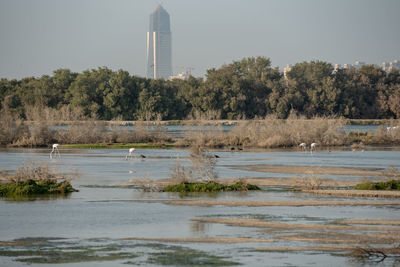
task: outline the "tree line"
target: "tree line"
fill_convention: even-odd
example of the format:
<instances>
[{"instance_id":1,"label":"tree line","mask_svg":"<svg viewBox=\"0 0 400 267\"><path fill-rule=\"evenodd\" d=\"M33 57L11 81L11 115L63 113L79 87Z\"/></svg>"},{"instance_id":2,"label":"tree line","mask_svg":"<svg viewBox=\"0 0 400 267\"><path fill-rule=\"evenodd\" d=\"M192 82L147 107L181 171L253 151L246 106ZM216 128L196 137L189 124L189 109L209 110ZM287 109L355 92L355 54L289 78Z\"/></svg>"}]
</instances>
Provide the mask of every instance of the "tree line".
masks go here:
<instances>
[{"instance_id":1,"label":"tree line","mask_svg":"<svg viewBox=\"0 0 400 267\"><path fill-rule=\"evenodd\" d=\"M66 69L55 70L52 76L44 75L38 78L32 77L23 78L19 80L2 78L0 82L0 101L3 108L23 118L28 118L30 107L40 107L58 110L67 108L71 110L80 109L84 117L105 120L117 119L124 120L145 120L160 119L167 120L184 119L204 114L216 119L249 119L274 114L281 118L286 118L292 113L308 117L321 116L341 116L346 118L361 119L400 118L400 73L398 69L388 73L373 65L366 65L358 69L340 69L335 72L332 64L320 61L303 62L294 65L286 78L278 67L272 68L270 59L263 57L250 57L224 65L217 69L213 68L207 71L205 78L191 77L187 80L174 80L170 81L149 79L131 75L125 70L113 71L105 67L76 73Z\"/></svg>"}]
</instances>

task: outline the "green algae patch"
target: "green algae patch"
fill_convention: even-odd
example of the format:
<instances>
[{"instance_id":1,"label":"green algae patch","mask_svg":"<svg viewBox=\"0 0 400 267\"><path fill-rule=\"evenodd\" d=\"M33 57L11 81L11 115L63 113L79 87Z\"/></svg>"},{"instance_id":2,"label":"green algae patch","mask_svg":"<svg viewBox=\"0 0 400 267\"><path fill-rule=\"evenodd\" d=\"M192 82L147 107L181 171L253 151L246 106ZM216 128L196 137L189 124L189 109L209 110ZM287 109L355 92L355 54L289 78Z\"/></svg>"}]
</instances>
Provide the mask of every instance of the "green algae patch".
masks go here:
<instances>
[{"instance_id":1,"label":"green algae patch","mask_svg":"<svg viewBox=\"0 0 400 267\"><path fill-rule=\"evenodd\" d=\"M153 253L148 259L148 263L159 265L168 266L230 266L239 265L239 263L227 260L223 257L216 256L207 254L207 253L190 249L181 249L179 250Z\"/></svg>"},{"instance_id":2,"label":"green algae patch","mask_svg":"<svg viewBox=\"0 0 400 267\"><path fill-rule=\"evenodd\" d=\"M169 185L163 188L161 191L168 192L178 192L182 193L189 192L219 192L238 191L261 190L258 186L253 185L241 182L236 182L235 184L229 185L212 182L203 183L197 182L183 182L178 184L173 185Z\"/></svg>"},{"instance_id":3,"label":"green algae patch","mask_svg":"<svg viewBox=\"0 0 400 267\"><path fill-rule=\"evenodd\" d=\"M54 179L45 179L37 180L29 179L24 181L9 182L5 184L0 184L0 197L5 197L28 196L36 195L53 194L66 194L77 191L72 186L69 181L58 181Z\"/></svg>"},{"instance_id":4,"label":"green algae patch","mask_svg":"<svg viewBox=\"0 0 400 267\"><path fill-rule=\"evenodd\" d=\"M375 183L371 182L358 184L353 188L360 190L400 190L400 180L389 180L391 181L381 182L377 182Z\"/></svg>"},{"instance_id":5,"label":"green algae patch","mask_svg":"<svg viewBox=\"0 0 400 267\"><path fill-rule=\"evenodd\" d=\"M34 257L22 258L16 260L20 262L31 263L50 263L54 264L69 263L87 262L100 261L112 261L129 259L137 257L137 255L125 252L104 254L98 254L91 251L79 251L75 252L61 251L44 251L40 252L36 251Z\"/></svg>"},{"instance_id":6,"label":"green algae patch","mask_svg":"<svg viewBox=\"0 0 400 267\"><path fill-rule=\"evenodd\" d=\"M92 144L63 144L62 146L63 148L72 149L118 149L131 148L133 147L138 149L142 149L163 148L170 148L174 147L174 144L170 143L94 143Z\"/></svg>"},{"instance_id":7,"label":"green algae patch","mask_svg":"<svg viewBox=\"0 0 400 267\"><path fill-rule=\"evenodd\" d=\"M139 266L155 265L160 266L170 265L171 266L226 266L239 265L239 263L231 261L224 257L214 255L201 251L185 247L167 245L160 243L139 243L135 241L109 239L105 238L86 239L80 240L52 237L31 237L5 241L0 241L0 257L11 257L14 261L29 264L63 264L93 262L106 262L107 266L112 266L120 264Z\"/></svg>"},{"instance_id":8,"label":"green algae patch","mask_svg":"<svg viewBox=\"0 0 400 267\"><path fill-rule=\"evenodd\" d=\"M27 238L14 240L14 245L0 246L0 256L15 258L15 261L22 262L29 264L35 263L42 264L54 264L103 261L129 260L138 256L134 253L121 251L122 247L111 244L84 245L80 245L62 238Z\"/></svg>"}]
</instances>

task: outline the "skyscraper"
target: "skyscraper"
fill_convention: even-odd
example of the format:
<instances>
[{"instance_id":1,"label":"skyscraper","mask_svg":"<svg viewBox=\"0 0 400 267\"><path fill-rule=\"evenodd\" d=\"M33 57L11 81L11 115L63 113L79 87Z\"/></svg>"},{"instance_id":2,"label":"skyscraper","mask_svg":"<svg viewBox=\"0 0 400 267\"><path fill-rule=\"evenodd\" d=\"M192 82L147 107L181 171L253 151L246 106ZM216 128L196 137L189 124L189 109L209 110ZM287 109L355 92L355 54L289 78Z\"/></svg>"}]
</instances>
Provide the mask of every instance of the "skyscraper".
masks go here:
<instances>
[{"instance_id":1,"label":"skyscraper","mask_svg":"<svg viewBox=\"0 0 400 267\"><path fill-rule=\"evenodd\" d=\"M168 79L168 77L172 75L172 67L171 44L170 17L166 10L160 5L158 5L154 12L150 16L150 25L149 30L147 33L147 78L152 78L156 79L161 78Z\"/></svg>"}]
</instances>

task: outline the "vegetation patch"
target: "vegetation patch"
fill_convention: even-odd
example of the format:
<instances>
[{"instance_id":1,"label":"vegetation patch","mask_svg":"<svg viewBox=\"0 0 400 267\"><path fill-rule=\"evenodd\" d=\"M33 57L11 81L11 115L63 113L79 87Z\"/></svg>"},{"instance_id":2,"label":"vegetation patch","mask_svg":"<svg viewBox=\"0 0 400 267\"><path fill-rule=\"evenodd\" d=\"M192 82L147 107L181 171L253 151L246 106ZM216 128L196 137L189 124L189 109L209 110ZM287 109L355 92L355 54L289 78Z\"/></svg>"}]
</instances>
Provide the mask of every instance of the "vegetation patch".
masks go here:
<instances>
[{"instance_id":1,"label":"vegetation patch","mask_svg":"<svg viewBox=\"0 0 400 267\"><path fill-rule=\"evenodd\" d=\"M156 265L189 266L228 266L237 265L240 263L226 260L226 258L209 254L205 252L179 246L174 246L157 243L137 243L136 240L131 241L127 239L123 240L103 239L72 240L61 238L32 237L32 238L15 239L14 241L0 242L0 257L10 257L19 262L23 262L27 264L39 263L40 264L59 264L72 263L97 262L107 262L110 267L115 262L131 265L140 266L146 266L150 264Z\"/></svg>"},{"instance_id":2,"label":"vegetation patch","mask_svg":"<svg viewBox=\"0 0 400 267\"><path fill-rule=\"evenodd\" d=\"M63 148L74 149L119 149L135 147L135 148L146 149L158 148L173 147L174 145L170 143L117 143L109 143L99 144L93 143L91 144L63 144Z\"/></svg>"},{"instance_id":3,"label":"vegetation patch","mask_svg":"<svg viewBox=\"0 0 400 267\"><path fill-rule=\"evenodd\" d=\"M362 190L400 190L400 180L389 180L391 181L381 182L375 182L377 183L370 182L358 184L355 187L355 189Z\"/></svg>"},{"instance_id":4,"label":"vegetation patch","mask_svg":"<svg viewBox=\"0 0 400 267\"><path fill-rule=\"evenodd\" d=\"M65 177L56 174L50 170L46 164L42 164L41 166L36 166L33 162L31 164L20 166L14 175L12 175L2 178L6 181L0 184L0 197L16 197L25 196L44 195L67 194L76 191Z\"/></svg>"},{"instance_id":5,"label":"vegetation patch","mask_svg":"<svg viewBox=\"0 0 400 267\"><path fill-rule=\"evenodd\" d=\"M0 185L0 197L24 196L31 195L54 194L65 194L70 193L76 191L68 181L60 181L48 179L36 180L29 179L25 181L13 182Z\"/></svg>"},{"instance_id":6,"label":"vegetation patch","mask_svg":"<svg viewBox=\"0 0 400 267\"><path fill-rule=\"evenodd\" d=\"M215 182L205 182L207 183L199 182L184 182L177 184L173 185L169 185L163 188L162 191L167 192L182 192L180 193L189 192L217 192L238 191L261 190L258 186L245 183L241 182L237 182L231 185L222 184Z\"/></svg>"},{"instance_id":7,"label":"vegetation patch","mask_svg":"<svg viewBox=\"0 0 400 267\"><path fill-rule=\"evenodd\" d=\"M133 253L120 251L122 247L117 245L111 244L80 245L75 242L56 238L28 238L24 239L17 239L15 243L17 245L0 246L0 256L11 257L15 258L16 261L30 264L35 263L59 264L64 263L89 262L96 261L111 261L136 258L138 256Z\"/></svg>"},{"instance_id":8,"label":"vegetation patch","mask_svg":"<svg viewBox=\"0 0 400 267\"><path fill-rule=\"evenodd\" d=\"M231 261L224 260L224 258L222 257L207 254L207 253L190 249L181 249L181 250L162 252L153 253L151 257L150 256L147 262L160 265L183 266L228 266L239 265L239 263Z\"/></svg>"}]
</instances>

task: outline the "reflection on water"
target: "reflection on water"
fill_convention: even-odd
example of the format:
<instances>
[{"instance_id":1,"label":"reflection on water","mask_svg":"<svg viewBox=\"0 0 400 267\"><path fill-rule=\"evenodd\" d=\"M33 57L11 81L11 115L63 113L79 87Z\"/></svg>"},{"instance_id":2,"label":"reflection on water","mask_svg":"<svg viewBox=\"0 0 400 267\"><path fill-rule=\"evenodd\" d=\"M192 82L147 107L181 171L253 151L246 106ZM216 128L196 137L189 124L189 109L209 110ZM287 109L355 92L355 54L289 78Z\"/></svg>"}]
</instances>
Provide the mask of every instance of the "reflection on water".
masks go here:
<instances>
[{"instance_id":1,"label":"reflection on water","mask_svg":"<svg viewBox=\"0 0 400 267\"><path fill-rule=\"evenodd\" d=\"M211 224L195 221L190 223L190 228L191 232L194 236L198 235L202 235L207 233L211 231L210 230Z\"/></svg>"},{"instance_id":2,"label":"reflection on water","mask_svg":"<svg viewBox=\"0 0 400 267\"><path fill-rule=\"evenodd\" d=\"M125 160L126 151L122 149L96 150L75 150L61 149L61 159L49 159L49 149L1 149L0 154L0 170L16 170L19 165L30 160L48 162L50 167L64 173L70 173L77 169L80 176L71 183L80 191L63 198L35 198L35 201L14 201L0 200L0 241L7 241L29 237L52 237L65 238L78 242L73 246L83 246L92 239L106 238L104 246L108 244L121 245L123 241L115 241L121 238L176 238L209 237L230 238L243 237L263 239L271 239L276 237L274 231L252 227L243 227L197 222L192 219L205 217L232 218L251 218L272 222L312 224L332 224L339 219L385 219L400 220L399 208L387 206L382 207L338 206L312 207L270 207L184 206L164 205L163 200L186 199L250 200L332 200L357 199L315 195L281 190L281 188L260 192L197 194L188 194L152 192L144 192L134 188L119 188L115 184L127 184L129 180L142 178L161 179L169 177L170 170L178 160L186 167L189 163L189 151L176 149L161 149L141 150L136 153L146 155L145 159ZM362 152L354 152L346 150L321 150L311 155L294 149L286 150L260 150L233 152L224 150L212 151L220 156L216 168L220 178L241 177L293 177L293 175L274 173L264 173L235 169L234 166L261 164L307 166L311 168L325 166L375 168L385 168L389 166L400 168L400 152L397 148L392 150L373 149ZM300 241L293 242L275 238L273 244L243 243L228 244L208 243L187 243L178 245L185 251L181 255L196 255L200 251L212 256L216 255L226 257L228 261L238 262L250 266L271 266L284 265L321 266L344 265L348 263L347 258L335 256L325 252L269 253L256 252L253 248L269 246L273 247L319 245ZM8 247L0 246L0 266L19 266L20 262L15 261L3 253ZM131 260L112 259L113 265L127 266L122 264ZM143 241L130 242L140 246L148 243ZM333 179L343 179L343 176L331 175ZM150 263L142 259L141 263L157 265L159 263ZM146 253L160 253L149 248ZM99 265L109 266L109 262L99 262ZM152 242L152 247L159 245L163 242ZM57 243L57 249L63 247L62 243ZM137 264L136 258L132 258L132 262ZM82 262L76 266L87 266ZM134 255L138 250L131 250Z\"/></svg>"}]
</instances>

